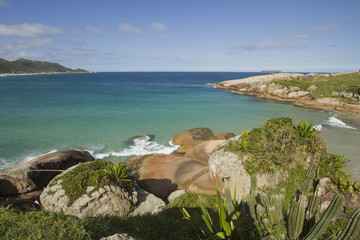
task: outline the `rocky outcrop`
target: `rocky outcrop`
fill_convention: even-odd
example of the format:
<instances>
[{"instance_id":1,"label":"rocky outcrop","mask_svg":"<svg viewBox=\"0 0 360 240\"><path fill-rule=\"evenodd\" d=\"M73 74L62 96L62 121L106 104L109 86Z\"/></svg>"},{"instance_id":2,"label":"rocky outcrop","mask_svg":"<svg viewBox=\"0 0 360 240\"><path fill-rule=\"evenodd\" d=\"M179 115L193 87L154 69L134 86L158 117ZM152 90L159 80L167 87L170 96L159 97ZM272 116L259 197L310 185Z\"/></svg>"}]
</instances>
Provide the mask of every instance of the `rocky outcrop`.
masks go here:
<instances>
[{"instance_id":1,"label":"rocky outcrop","mask_svg":"<svg viewBox=\"0 0 360 240\"><path fill-rule=\"evenodd\" d=\"M137 195L138 201L135 210L129 215L132 216L139 216L147 214L154 214L162 210L162 209L165 205L165 202L161 199L152 194L147 192L141 188L137 188Z\"/></svg>"},{"instance_id":2,"label":"rocky outcrop","mask_svg":"<svg viewBox=\"0 0 360 240\"><path fill-rule=\"evenodd\" d=\"M131 159L129 165L138 175L138 183L143 189L166 201L166 200L171 193L179 189L183 189L189 192L200 193L215 194L215 186L213 181L209 174L209 169L207 165L201 163L184 157L171 155L146 155Z\"/></svg>"},{"instance_id":3,"label":"rocky outcrop","mask_svg":"<svg viewBox=\"0 0 360 240\"><path fill-rule=\"evenodd\" d=\"M232 192L236 189L236 194L239 199L244 196L250 192L251 184L250 180L251 178L249 173L245 170L243 163L243 159L238 155L224 150L224 145L221 146L210 155L209 160L209 166L211 175L219 188L222 189L226 186L230 188ZM257 184L259 187L263 187L275 185L281 180L281 176L274 174L267 174L257 174ZM236 137L239 138L240 136Z\"/></svg>"},{"instance_id":4,"label":"rocky outcrop","mask_svg":"<svg viewBox=\"0 0 360 240\"><path fill-rule=\"evenodd\" d=\"M100 240L136 240L136 239L132 237L127 234L126 234L122 233L124 234L116 234L106 237L101 238Z\"/></svg>"},{"instance_id":5,"label":"rocky outcrop","mask_svg":"<svg viewBox=\"0 0 360 240\"><path fill-rule=\"evenodd\" d=\"M218 146L225 142L227 140L211 140L204 142L197 145L189 150L185 155L185 157L186 157L193 160L198 161L205 164L208 164L208 161L210 153Z\"/></svg>"},{"instance_id":6,"label":"rocky outcrop","mask_svg":"<svg viewBox=\"0 0 360 240\"><path fill-rule=\"evenodd\" d=\"M327 110L331 111L336 110L349 112L360 113L360 104L347 103L336 98L314 98L310 96L310 92L316 91L317 87L313 85L304 90L294 86L290 86L289 88L273 83L277 80L288 80L299 77L304 80L312 78L318 79L318 81L326 81L326 79L322 79L320 78L345 74L347 73L335 74L323 74L311 73L304 75L305 74L289 73L280 73L276 74L272 74L259 76L255 76L248 78L224 81L219 83L210 84L208 85L223 89L230 89L232 93L238 94L253 95L260 97L260 98L273 100L289 102L293 103L295 106ZM358 101L360 97L359 94L355 94L346 92L332 92L333 97L341 96L345 98Z\"/></svg>"},{"instance_id":7,"label":"rocky outcrop","mask_svg":"<svg viewBox=\"0 0 360 240\"><path fill-rule=\"evenodd\" d=\"M95 186L88 186L85 193L70 204L69 199L62 187L62 181L60 177L78 166L74 166L56 177L51 181L40 196L40 201L44 209L50 211L57 212L82 218L86 217L103 216L123 216L133 211L136 203L138 199L132 194L127 192L118 186L114 185L107 185L98 189L94 192Z\"/></svg>"},{"instance_id":8,"label":"rocky outcrop","mask_svg":"<svg viewBox=\"0 0 360 240\"><path fill-rule=\"evenodd\" d=\"M179 154L186 155L191 149L200 144L210 140L225 140L235 136L235 134L231 133L218 133L214 135L210 128L195 128L193 129L187 130L183 132L178 134L172 139L172 143L175 145L181 145L178 149L174 151L174 154Z\"/></svg>"},{"instance_id":9,"label":"rocky outcrop","mask_svg":"<svg viewBox=\"0 0 360 240\"><path fill-rule=\"evenodd\" d=\"M39 157L35 159L15 166L11 168L0 171L0 196L9 195L15 195L30 192L41 189L47 185L53 178L64 170L81 162L86 162L94 160L89 153L85 151L71 150L67 150L48 154Z\"/></svg>"},{"instance_id":10,"label":"rocky outcrop","mask_svg":"<svg viewBox=\"0 0 360 240\"><path fill-rule=\"evenodd\" d=\"M184 154L190 149L198 144L211 139L214 135L210 128L195 128L183 132L178 134L172 139L172 143L175 145L180 145L180 146L175 152L175 153L180 154Z\"/></svg>"}]
</instances>

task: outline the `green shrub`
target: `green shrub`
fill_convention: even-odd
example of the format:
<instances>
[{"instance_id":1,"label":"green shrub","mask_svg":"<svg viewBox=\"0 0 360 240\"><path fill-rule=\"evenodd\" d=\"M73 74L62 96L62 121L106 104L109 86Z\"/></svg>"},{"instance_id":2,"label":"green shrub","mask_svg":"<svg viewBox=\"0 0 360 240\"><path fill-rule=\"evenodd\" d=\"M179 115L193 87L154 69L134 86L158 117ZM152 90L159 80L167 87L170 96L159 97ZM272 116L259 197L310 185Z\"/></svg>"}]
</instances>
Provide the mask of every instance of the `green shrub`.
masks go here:
<instances>
[{"instance_id":1,"label":"green shrub","mask_svg":"<svg viewBox=\"0 0 360 240\"><path fill-rule=\"evenodd\" d=\"M133 181L130 174L130 171L126 165L122 163L115 163L103 161L93 161L89 163L81 164L72 170L63 175L56 180L58 181L62 180L61 185L69 199L68 205L70 205L77 199L81 196L86 193L86 189L90 186L94 186L93 192L105 186L111 184L115 184L130 192L133 187Z\"/></svg>"}]
</instances>

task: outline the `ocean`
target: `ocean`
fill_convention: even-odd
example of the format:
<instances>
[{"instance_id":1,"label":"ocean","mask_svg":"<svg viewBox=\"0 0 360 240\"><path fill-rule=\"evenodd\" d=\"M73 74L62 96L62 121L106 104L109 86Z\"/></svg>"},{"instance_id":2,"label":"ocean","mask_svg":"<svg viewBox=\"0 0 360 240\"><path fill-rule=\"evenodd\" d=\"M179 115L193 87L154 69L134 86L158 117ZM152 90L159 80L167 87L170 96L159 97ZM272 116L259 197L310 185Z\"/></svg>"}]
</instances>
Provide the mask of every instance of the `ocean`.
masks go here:
<instances>
[{"instance_id":1,"label":"ocean","mask_svg":"<svg viewBox=\"0 0 360 240\"><path fill-rule=\"evenodd\" d=\"M289 104L262 100L252 96L237 95L205 85L209 83L260 75L265 73L236 72L103 72L105 73L75 74L25 75L0 77L0 169L4 169L46 153L72 148L89 150L95 158L113 161L124 160L130 156L154 153L168 154L177 148L170 143L173 136L185 130L198 127L208 127L214 132L232 132L236 134L262 125L266 119L284 116L290 116L294 121L307 120L320 127L322 137L328 141L330 152L338 152L350 160L347 168L356 180L360 179L360 152L358 145L360 138L360 120L358 115L298 108ZM135 135L155 134L155 139L139 139L128 145L127 140Z\"/></svg>"}]
</instances>

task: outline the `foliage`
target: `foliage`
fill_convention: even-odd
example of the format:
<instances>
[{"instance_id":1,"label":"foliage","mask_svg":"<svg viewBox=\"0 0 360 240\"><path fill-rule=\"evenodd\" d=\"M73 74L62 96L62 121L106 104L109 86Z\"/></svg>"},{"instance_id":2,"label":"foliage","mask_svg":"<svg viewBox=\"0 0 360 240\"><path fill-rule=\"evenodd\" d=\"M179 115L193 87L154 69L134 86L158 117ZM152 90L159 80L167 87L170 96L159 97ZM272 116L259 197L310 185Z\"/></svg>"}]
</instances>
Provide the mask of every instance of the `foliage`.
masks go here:
<instances>
[{"instance_id":1,"label":"foliage","mask_svg":"<svg viewBox=\"0 0 360 240\"><path fill-rule=\"evenodd\" d=\"M114 184L119 186L128 191L130 191L133 187L133 181L130 174L130 170L122 163L114 163L103 161L93 161L89 163L81 164L72 170L63 175L56 180L58 181L62 180L61 185L69 199L68 205L70 205L77 199L81 196L86 193L87 187L94 186L93 192L105 186L110 184Z\"/></svg>"},{"instance_id":2,"label":"foliage","mask_svg":"<svg viewBox=\"0 0 360 240\"><path fill-rule=\"evenodd\" d=\"M225 147L226 150L242 155L244 160L245 167L249 174L261 172L274 172L288 167L295 160L304 160L307 154L312 154L318 151L326 150L326 143L318 137L318 131L313 126L307 122L301 122L297 125L293 125L291 118L287 117L268 119L260 128L255 128L250 131L243 132L239 141L234 140L229 142Z\"/></svg>"},{"instance_id":3,"label":"foliage","mask_svg":"<svg viewBox=\"0 0 360 240\"><path fill-rule=\"evenodd\" d=\"M302 78L300 77L289 80L277 80L273 82L289 88L290 86L298 87L303 91L307 91L307 88L313 85L318 88L309 94L313 97L316 98L332 97L332 92L341 92L345 91L355 93L359 93L360 89L360 73L347 73L349 74L331 75L327 77L323 76L319 77L315 76L316 77L306 78L308 77ZM351 101L342 97L338 97L345 101ZM360 101L354 101L358 103Z\"/></svg>"},{"instance_id":4,"label":"foliage","mask_svg":"<svg viewBox=\"0 0 360 240\"><path fill-rule=\"evenodd\" d=\"M225 188L225 197L222 201L220 195L217 190L218 219L220 223L220 229L216 229L213 220L205 207L199 202L202 213L202 218L207 227L208 231L207 233L193 221L191 215L183 208L185 218L192 226L200 239L257 239L259 234L262 239L292 239L290 240L302 239L309 240L318 239L324 234L330 223L340 208L344 200L344 196L340 194L336 195L325 212L321 217L319 212L320 198L314 193L308 201L308 195L313 185L320 156L318 154L311 162L300 190L291 207L290 212L283 211L284 197L285 188L279 194L274 187L269 195L263 192L256 196L256 176L251 176L251 191L246 197L246 201L239 204L235 201L236 192L233 199L231 199L230 189ZM356 210L352 215L346 227L335 235L329 236L329 239L346 239L354 237L360 230L360 210ZM248 230L245 223L250 223L248 215L250 216L255 227L259 230L252 235L245 235ZM240 207L245 205L246 208Z\"/></svg>"},{"instance_id":5,"label":"foliage","mask_svg":"<svg viewBox=\"0 0 360 240\"><path fill-rule=\"evenodd\" d=\"M59 64L42 61L35 61L24 59L22 58L15 61L10 62L0 58L0 73L32 73L53 72L87 72L86 70L80 69L73 70L69 68L67 68Z\"/></svg>"},{"instance_id":6,"label":"foliage","mask_svg":"<svg viewBox=\"0 0 360 240\"><path fill-rule=\"evenodd\" d=\"M43 211L21 212L14 209L0 207L0 239L46 239L50 240L65 239L91 239L90 235L86 230L82 223L76 218L60 214Z\"/></svg>"}]
</instances>

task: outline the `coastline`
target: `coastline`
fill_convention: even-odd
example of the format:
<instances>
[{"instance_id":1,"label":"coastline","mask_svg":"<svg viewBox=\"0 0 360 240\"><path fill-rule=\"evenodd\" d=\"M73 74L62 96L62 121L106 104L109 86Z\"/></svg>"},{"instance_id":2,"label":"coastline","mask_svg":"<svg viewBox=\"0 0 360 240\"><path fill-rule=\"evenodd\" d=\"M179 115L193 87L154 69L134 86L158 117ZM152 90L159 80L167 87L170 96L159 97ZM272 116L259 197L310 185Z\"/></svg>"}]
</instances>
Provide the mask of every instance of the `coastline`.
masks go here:
<instances>
[{"instance_id":1,"label":"coastline","mask_svg":"<svg viewBox=\"0 0 360 240\"><path fill-rule=\"evenodd\" d=\"M360 114L360 104L350 103L346 102L339 98L331 97L316 98L311 96L311 92L316 89L316 87L303 90L297 87L284 87L278 84L274 83L274 81L281 80L291 80L295 78L308 78L315 77L321 81L320 77L328 77L344 75L350 73L324 74L318 74L312 73L308 74L290 73L276 73L267 75L257 76L241 79L237 79L208 84L208 86L213 86L220 89L230 90L231 93L243 95L251 95L262 99L280 101L290 103L298 107L318 109L329 111L333 111L335 110L345 112L350 112Z\"/></svg>"},{"instance_id":2,"label":"coastline","mask_svg":"<svg viewBox=\"0 0 360 240\"><path fill-rule=\"evenodd\" d=\"M39 73L4 73L0 74L0 77L15 76L21 76L38 75L45 75L60 74L77 73L81 74L88 73L96 73L94 72L43 72Z\"/></svg>"}]
</instances>

